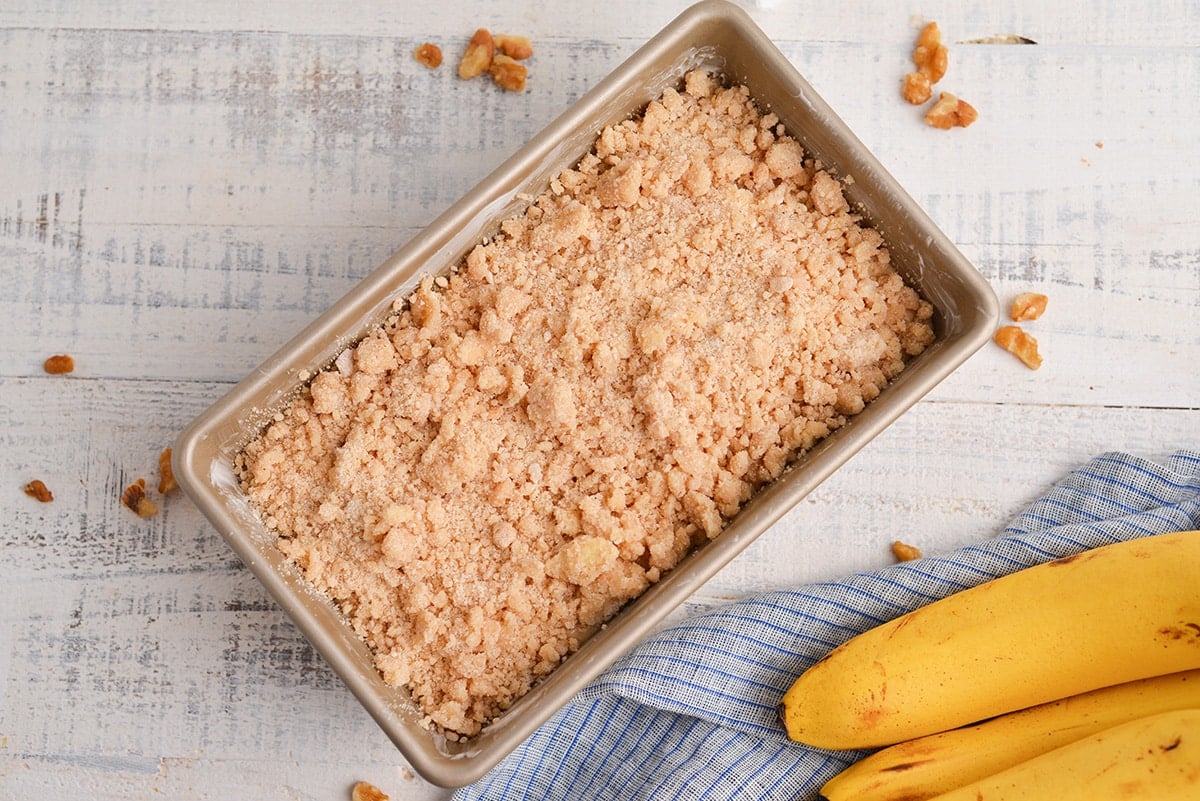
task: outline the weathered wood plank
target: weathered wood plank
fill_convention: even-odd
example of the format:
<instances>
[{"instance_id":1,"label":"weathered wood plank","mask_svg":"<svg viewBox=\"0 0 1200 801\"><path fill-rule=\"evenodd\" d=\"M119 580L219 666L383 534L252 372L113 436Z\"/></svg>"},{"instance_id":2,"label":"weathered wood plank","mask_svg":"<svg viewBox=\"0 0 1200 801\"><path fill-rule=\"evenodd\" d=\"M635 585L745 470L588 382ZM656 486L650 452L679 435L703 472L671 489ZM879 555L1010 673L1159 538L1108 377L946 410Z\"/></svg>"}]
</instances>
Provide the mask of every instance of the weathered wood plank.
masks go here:
<instances>
[{"instance_id":1,"label":"weathered wood plank","mask_svg":"<svg viewBox=\"0 0 1200 801\"><path fill-rule=\"evenodd\" d=\"M221 31L276 31L296 34L405 36L456 41L481 25L504 31L565 39L646 39L691 4L686 0L662 0L652 3L623 0L603 4L563 3L530 6L499 0L458 4L416 0L400 4L377 0L355 4L354 14L317 0L240 2L224 0L206 3L200 8L142 0L94 4L68 12L30 0L10 0L0 12L0 27L33 28L96 28ZM1189 0L1158 0L1133 6L1097 3L992 3L980 0L962 3L941 0L920 6L919 15L940 21L954 40L1001 34L1021 34L1045 43L1081 43L1094 46L1191 44L1200 28ZM741 3L772 36L820 41L850 41L887 42L908 38L913 11L870 0L852 0L837 4L798 4L775 0L745 0Z\"/></svg>"}]
</instances>

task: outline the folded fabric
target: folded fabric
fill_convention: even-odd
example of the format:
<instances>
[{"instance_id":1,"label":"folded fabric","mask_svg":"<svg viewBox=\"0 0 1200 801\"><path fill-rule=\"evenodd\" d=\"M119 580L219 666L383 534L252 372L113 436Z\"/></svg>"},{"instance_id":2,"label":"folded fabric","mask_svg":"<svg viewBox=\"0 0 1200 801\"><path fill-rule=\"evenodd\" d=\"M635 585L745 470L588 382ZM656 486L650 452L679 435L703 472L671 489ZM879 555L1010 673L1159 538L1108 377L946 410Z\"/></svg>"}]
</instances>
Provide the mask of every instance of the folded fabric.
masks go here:
<instances>
[{"instance_id":1,"label":"folded fabric","mask_svg":"<svg viewBox=\"0 0 1200 801\"><path fill-rule=\"evenodd\" d=\"M1180 451L1161 464L1122 453L1105 453L1072 473L1024 511L995 539L941 556L924 558L831 582L772 592L713 609L661 632L626 654L482 780L455 793L456 801L529 799L636 800L643 799L815 799L820 786L862 753L824 751L789 742L776 714L780 697L804 669L853 635L944 596L1025 567L1117 541L1171 531L1200 529L1200 451Z\"/></svg>"}]
</instances>

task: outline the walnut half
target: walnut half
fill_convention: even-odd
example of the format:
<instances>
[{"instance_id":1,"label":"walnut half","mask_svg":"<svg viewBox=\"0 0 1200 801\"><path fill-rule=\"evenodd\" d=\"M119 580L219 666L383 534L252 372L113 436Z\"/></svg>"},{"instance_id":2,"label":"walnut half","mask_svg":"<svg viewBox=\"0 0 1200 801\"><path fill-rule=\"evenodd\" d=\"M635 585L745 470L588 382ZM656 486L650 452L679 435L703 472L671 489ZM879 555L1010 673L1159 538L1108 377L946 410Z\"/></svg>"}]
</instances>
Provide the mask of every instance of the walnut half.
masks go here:
<instances>
[{"instance_id":1,"label":"walnut half","mask_svg":"<svg viewBox=\"0 0 1200 801\"><path fill-rule=\"evenodd\" d=\"M513 58L502 54L496 54L493 58L488 71L496 85L507 91L516 92L525 91L527 75L526 67Z\"/></svg>"},{"instance_id":2,"label":"walnut half","mask_svg":"<svg viewBox=\"0 0 1200 801\"><path fill-rule=\"evenodd\" d=\"M125 488L121 497L122 504L140 516L146 518L154 516L158 510L157 506L147 497L145 491L146 483L144 478L140 478Z\"/></svg>"},{"instance_id":3,"label":"walnut half","mask_svg":"<svg viewBox=\"0 0 1200 801\"><path fill-rule=\"evenodd\" d=\"M507 34L496 34L494 38L495 48L504 55L516 60L523 60L529 58L533 55L533 48L531 42L527 37Z\"/></svg>"},{"instance_id":4,"label":"walnut half","mask_svg":"<svg viewBox=\"0 0 1200 801\"><path fill-rule=\"evenodd\" d=\"M948 65L948 49L941 42L941 33L937 22L929 22L921 31L912 55L912 59L919 72L927 77L931 84L936 83L945 75Z\"/></svg>"},{"instance_id":5,"label":"walnut half","mask_svg":"<svg viewBox=\"0 0 1200 801\"><path fill-rule=\"evenodd\" d=\"M471 79L488 71L491 65L495 51L495 45L491 34L486 28L478 28L471 38L458 66L458 76L463 79Z\"/></svg>"}]
</instances>

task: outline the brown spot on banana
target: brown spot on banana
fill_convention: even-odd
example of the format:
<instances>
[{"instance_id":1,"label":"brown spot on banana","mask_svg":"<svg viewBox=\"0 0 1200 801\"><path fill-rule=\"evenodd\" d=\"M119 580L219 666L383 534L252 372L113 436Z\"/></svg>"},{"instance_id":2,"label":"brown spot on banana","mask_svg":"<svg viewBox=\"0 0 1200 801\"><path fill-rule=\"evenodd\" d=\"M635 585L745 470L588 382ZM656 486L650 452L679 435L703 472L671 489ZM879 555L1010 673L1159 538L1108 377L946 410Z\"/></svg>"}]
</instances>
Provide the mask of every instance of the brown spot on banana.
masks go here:
<instances>
[{"instance_id":1,"label":"brown spot on banana","mask_svg":"<svg viewBox=\"0 0 1200 801\"><path fill-rule=\"evenodd\" d=\"M883 772L903 772L929 763L932 760L916 760L888 766L883 768Z\"/></svg>"},{"instance_id":2,"label":"brown spot on banana","mask_svg":"<svg viewBox=\"0 0 1200 801\"><path fill-rule=\"evenodd\" d=\"M1165 626L1159 629L1157 633L1165 639L1172 641L1186 640L1200 644L1200 624L1189 622L1177 625Z\"/></svg>"}]
</instances>

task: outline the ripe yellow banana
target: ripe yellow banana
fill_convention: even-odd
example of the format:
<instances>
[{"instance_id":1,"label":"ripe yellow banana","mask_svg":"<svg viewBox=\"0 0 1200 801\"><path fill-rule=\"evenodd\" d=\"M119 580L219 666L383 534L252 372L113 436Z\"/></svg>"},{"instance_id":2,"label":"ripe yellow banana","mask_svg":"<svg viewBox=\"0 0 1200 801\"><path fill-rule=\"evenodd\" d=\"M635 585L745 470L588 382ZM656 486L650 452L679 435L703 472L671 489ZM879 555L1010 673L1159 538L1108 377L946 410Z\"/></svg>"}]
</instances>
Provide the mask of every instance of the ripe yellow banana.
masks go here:
<instances>
[{"instance_id":1,"label":"ripe yellow banana","mask_svg":"<svg viewBox=\"0 0 1200 801\"><path fill-rule=\"evenodd\" d=\"M805 671L785 694L780 708L789 737L819 748L848 749L880 747L973 723L990 717L1115 684L1200 667L1200 530L1153 536L1105 546L1017 572L955 594L860 634Z\"/></svg>"},{"instance_id":2,"label":"ripe yellow banana","mask_svg":"<svg viewBox=\"0 0 1200 801\"><path fill-rule=\"evenodd\" d=\"M1132 799L1152 799L1156 801L1196 801L1200 796L1200 708L1162 713L1125 723L1054 750L988 777L934 797L931 801L1125 801Z\"/></svg>"},{"instance_id":3,"label":"ripe yellow banana","mask_svg":"<svg viewBox=\"0 0 1200 801\"><path fill-rule=\"evenodd\" d=\"M826 801L921 801L981 779L1062 746L1120 724L1162 712L1200 707L1200 669L1115 685L992 718L984 722L896 744L862 759L826 783L819 794Z\"/></svg>"}]
</instances>

